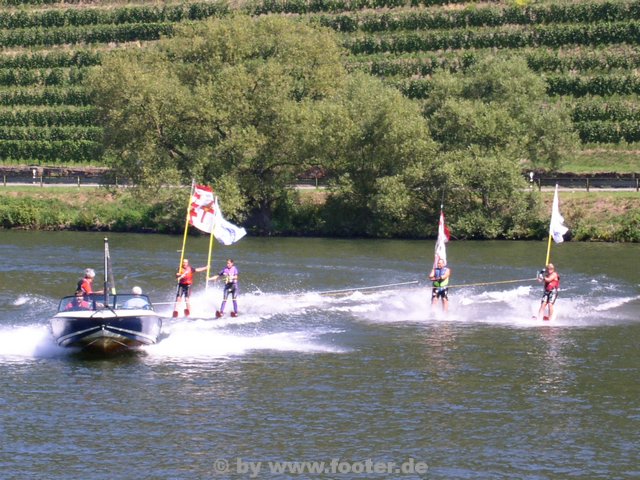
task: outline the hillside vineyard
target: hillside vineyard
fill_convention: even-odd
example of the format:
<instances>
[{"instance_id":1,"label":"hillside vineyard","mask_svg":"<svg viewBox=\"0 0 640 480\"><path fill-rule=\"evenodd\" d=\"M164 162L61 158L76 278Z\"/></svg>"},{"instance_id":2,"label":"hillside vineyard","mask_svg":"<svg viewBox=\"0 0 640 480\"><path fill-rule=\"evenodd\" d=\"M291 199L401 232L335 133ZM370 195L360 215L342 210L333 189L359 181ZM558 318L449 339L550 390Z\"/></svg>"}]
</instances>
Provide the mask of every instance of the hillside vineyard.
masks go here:
<instances>
[{"instance_id":1,"label":"hillside vineyard","mask_svg":"<svg viewBox=\"0 0 640 480\"><path fill-rule=\"evenodd\" d=\"M103 156L102 131L84 83L89 71L113 50L121 48L144 48L164 36L172 36L175 24L228 15L236 8L250 15L286 15L299 21L307 21L337 31L348 54L345 58L348 69L365 71L398 88L403 94L419 103L429 95L431 75L440 70L460 72L488 56L516 56L524 58L531 69L544 78L550 95L564 98L572 106L572 118L587 154L606 157L622 143L640 142L640 78L635 72L640 65L640 0L522 2L522 7L506 1L474 2L434 0L405 0L261 1L228 3L223 1L174 3L102 1L0 0L0 162L7 165L101 165Z\"/></svg>"}]
</instances>

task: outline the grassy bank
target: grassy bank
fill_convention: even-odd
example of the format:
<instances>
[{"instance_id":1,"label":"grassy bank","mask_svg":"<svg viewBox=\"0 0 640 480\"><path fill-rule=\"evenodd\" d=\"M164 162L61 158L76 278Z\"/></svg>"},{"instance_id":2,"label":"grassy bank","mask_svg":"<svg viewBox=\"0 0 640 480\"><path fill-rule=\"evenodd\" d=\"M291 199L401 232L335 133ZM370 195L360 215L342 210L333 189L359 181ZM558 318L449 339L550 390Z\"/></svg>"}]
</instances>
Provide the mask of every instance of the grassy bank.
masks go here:
<instances>
[{"instance_id":1,"label":"grassy bank","mask_svg":"<svg viewBox=\"0 0 640 480\"><path fill-rule=\"evenodd\" d=\"M631 144L618 144L620 145L608 144L602 145L594 144L584 145L583 148L570 155L564 162L560 170L563 173L590 174L604 172L608 173L613 172L621 174L636 173L640 173L640 144L635 143Z\"/></svg>"},{"instance_id":2,"label":"grassy bank","mask_svg":"<svg viewBox=\"0 0 640 480\"><path fill-rule=\"evenodd\" d=\"M182 221L178 221L177 208L172 201L159 198L152 202L137 200L128 190L113 190L97 187L53 187L49 188L33 187L2 187L0 191L0 227L7 228L46 230L117 231L153 232L170 233L183 228L184 214L179 215Z\"/></svg>"},{"instance_id":3,"label":"grassy bank","mask_svg":"<svg viewBox=\"0 0 640 480\"><path fill-rule=\"evenodd\" d=\"M116 190L97 187L54 187L48 188L21 186L0 188L0 228L10 228L48 230L66 230L173 233L182 231L184 227L184 199L175 192L167 191L143 201L134 197L129 189ZM566 190L561 192L561 212L571 230L573 240L588 241L640 242L640 194L634 191L616 192L605 191L577 192ZM303 206L323 204L325 192L315 189L304 189L299 192L299 205ZM541 191L544 206L539 214L542 221L547 222L553 196L553 192ZM312 230L299 233L313 235Z\"/></svg>"},{"instance_id":4,"label":"grassy bank","mask_svg":"<svg viewBox=\"0 0 640 480\"><path fill-rule=\"evenodd\" d=\"M640 242L640 194L636 192L613 192L609 191L601 192L583 192L563 191L560 195L560 207L566 223L570 228L573 240L632 242ZM549 206L549 212L553 197L553 193L545 191L544 196L545 204Z\"/></svg>"}]
</instances>

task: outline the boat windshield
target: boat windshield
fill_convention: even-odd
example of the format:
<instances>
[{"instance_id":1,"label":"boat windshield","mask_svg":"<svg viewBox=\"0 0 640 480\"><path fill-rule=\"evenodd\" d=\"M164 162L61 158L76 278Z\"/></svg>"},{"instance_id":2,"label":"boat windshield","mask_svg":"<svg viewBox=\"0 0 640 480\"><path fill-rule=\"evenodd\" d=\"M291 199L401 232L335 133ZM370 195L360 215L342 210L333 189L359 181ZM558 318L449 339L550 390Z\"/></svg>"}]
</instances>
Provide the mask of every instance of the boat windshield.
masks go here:
<instances>
[{"instance_id":1,"label":"boat windshield","mask_svg":"<svg viewBox=\"0 0 640 480\"><path fill-rule=\"evenodd\" d=\"M58 312L77 311L91 311L100 310L105 308L103 295L96 295L82 296L67 296L62 298L58 307ZM108 308L114 309L139 309L152 310L153 308L147 295L121 294L109 296L109 303Z\"/></svg>"}]
</instances>

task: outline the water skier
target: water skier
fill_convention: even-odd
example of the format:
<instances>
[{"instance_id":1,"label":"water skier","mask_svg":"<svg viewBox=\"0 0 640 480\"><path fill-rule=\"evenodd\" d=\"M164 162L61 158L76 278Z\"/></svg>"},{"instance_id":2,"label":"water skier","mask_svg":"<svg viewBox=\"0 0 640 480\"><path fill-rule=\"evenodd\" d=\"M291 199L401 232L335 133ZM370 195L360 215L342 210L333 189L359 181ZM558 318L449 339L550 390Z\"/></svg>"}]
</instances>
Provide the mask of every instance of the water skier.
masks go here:
<instances>
[{"instance_id":1,"label":"water skier","mask_svg":"<svg viewBox=\"0 0 640 480\"><path fill-rule=\"evenodd\" d=\"M220 277L224 278L225 283L223 295L223 299L220 310L216 311L216 318L220 318L224 315L224 311L229 294L232 294L233 308L233 312L231 312L231 317L237 317L238 311L237 301L238 287L238 276L239 272L232 259L227 259L226 266L219 273L210 278L210 280L216 280Z\"/></svg>"},{"instance_id":2,"label":"water skier","mask_svg":"<svg viewBox=\"0 0 640 480\"><path fill-rule=\"evenodd\" d=\"M438 259L436 268L432 269L429 275L429 278L432 282L432 307L438 303L438 299L441 299L443 311L448 312L448 285L451 271L445 264L444 259Z\"/></svg>"},{"instance_id":3,"label":"water skier","mask_svg":"<svg viewBox=\"0 0 640 480\"><path fill-rule=\"evenodd\" d=\"M542 317L545 320L552 320L554 313L554 305L557 298L560 281L560 277L552 263L549 263L546 267L546 269L540 271L538 277L538 282L544 282L544 288L541 300L541 304L538 313L538 318ZM544 312L545 308L548 308L548 316L544 316Z\"/></svg>"},{"instance_id":4,"label":"water skier","mask_svg":"<svg viewBox=\"0 0 640 480\"><path fill-rule=\"evenodd\" d=\"M178 305L183 297L185 301L185 305L184 314L186 318L190 315L190 299L191 289L193 282L193 273L200 272L207 270L207 267L199 267L195 268L190 266L188 259L184 259L180 271L176 273L176 276L178 281L178 285L173 315L174 318L178 316Z\"/></svg>"}]
</instances>

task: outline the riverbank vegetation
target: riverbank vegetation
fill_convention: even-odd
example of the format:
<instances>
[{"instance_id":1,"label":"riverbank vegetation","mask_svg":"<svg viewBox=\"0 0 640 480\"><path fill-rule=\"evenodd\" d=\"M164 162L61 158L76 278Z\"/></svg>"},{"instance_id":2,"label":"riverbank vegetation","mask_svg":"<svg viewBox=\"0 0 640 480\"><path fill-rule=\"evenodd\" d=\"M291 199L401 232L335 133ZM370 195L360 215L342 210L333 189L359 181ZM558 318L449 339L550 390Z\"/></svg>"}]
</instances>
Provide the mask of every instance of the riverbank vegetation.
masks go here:
<instances>
[{"instance_id":1,"label":"riverbank vegetation","mask_svg":"<svg viewBox=\"0 0 640 480\"><path fill-rule=\"evenodd\" d=\"M183 232L188 194L188 187L165 190L143 201L129 189L109 189L102 187L23 187L0 187L0 228L58 230L177 233ZM567 237L580 241L640 242L640 203L637 192L577 192L563 189L560 195L561 209L570 231ZM328 221L331 211L325 209L327 194L323 189L301 189L289 198L286 208L277 211L273 223L273 235L336 236L341 232L333 231ZM553 192L535 190L529 193L537 198L539 207L532 216L536 220L533 227L512 238L523 239L544 239L547 234ZM465 233L465 226L450 215L447 219L454 239L479 238L504 238L500 236L471 236ZM431 236L435 235L437 219L433 218L422 229Z\"/></svg>"},{"instance_id":2,"label":"riverbank vegetation","mask_svg":"<svg viewBox=\"0 0 640 480\"><path fill-rule=\"evenodd\" d=\"M433 221L442 203L460 238L532 238L544 232L544 206L540 196L528 191L522 171L638 173L640 119L637 42L639 2L635 0L532 2L525 0L482 3L453 0L339 0L327 2L308 0L196 1L173 5L141 2L131 6L112 0L77 9L76 1L5 0L0 24L0 161L5 164L108 165L114 177L137 185L134 190L116 194L124 212L99 212L111 220L94 217L95 229L132 224L158 230L162 217L171 232L174 197L164 195L163 185L189 184L192 179L211 185L220 197L227 217L258 234L304 234L422 238L434 234ZM300 202L295 180L308 171L320 172L330 180L321 203ZM83 217L68 215L60 223L82 226ZM141 209L149 216L149 226L134 219Z\"/></svg>"}]
</instances>

